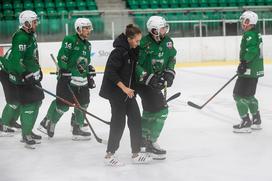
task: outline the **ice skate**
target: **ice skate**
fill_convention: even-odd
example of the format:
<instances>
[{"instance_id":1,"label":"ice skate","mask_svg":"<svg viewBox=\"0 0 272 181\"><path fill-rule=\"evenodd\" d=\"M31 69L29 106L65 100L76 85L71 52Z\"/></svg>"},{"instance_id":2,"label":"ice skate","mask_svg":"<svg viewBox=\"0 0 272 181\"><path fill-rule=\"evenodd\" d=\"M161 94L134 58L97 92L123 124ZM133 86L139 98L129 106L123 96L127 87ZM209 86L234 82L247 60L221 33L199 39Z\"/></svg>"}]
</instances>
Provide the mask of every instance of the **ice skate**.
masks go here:
<instances>
[{"instance_id":1,"label":"ice skate","mask_svg":"<svg viewBox=\"0 0 272 181\"><path fill-rule=\"evenodd\" d=\"M47 128L49 121L46 117L40 122L40 123L39 127L36 129L45 134L47 134Z\"/></svg>"},{"instance_id":2,"label":"ice skate","mask_svg":"<svg viewBox=\"0 0 272 181\"><path fill-rule=\"evenodd\" d=\"M152 143L151 141L148 141L146 145L146 152L151 153L151 157L155 160L162 160L166 159L166 150L162 149L157 142Z\"/></svg>"},{"instance_id":3,"label":"ice skate","mask_svg":"<svg viewBox=\"0 0 272 181\"><path fill-rule=\"evenodd\" d=\"M47 130L47 134L51 139L54 135L56 123L54 123L51 121L48 122Z\"/></svg>"},{"instance_id":4,"label":"ice skate","mask_svg":"<svg viewBox=\"0 0 272 181\"><path fill-rule=\"evenodd\" d=\"M259 110L254 116L253 114L252 121L251 129L254 130L261 130L262 129L261 124L261 120Z\"/></svg>"},{"instance_id":5,"label":"ice skate","mask_svg":"<svg viewBox=\"0 0 272 181\"><path fill-rule=\"evenodd\" d=\"M252 131L251 127L252 123L248 115L246 117L242 118L242 119L241 123L233 126L233 132L236 133L251 133Z\"/></svg>"},{"instance_id":6,"label":"ice skate","mask_svg":"<svg viewBox=\"0 0 272 181\"><path fill-rule=\"evenodd\" d=\"M5 125L0 124L0 137L10 137L14 136L15 131L7 126Z\"/></svg>"},{"instance_id":7,"label":"ice skate","mask_svg":"<svg viewBox=\"0 0 272 181\"><path fill-rule=\"evenodd\" d=\"M36 147L35 148L36 142L31 136L32 135L24 135L21 142L25 143L25 148L31 149L35 149Z\"/></svg>"},{"instance_id":8,"label":"ice skate","mask_svg":"<svg viewBox=\"0 0 272 181\"><path fill-rule=\"evenodd\" d=\"M87 132L83 130L82 129L79 125L75 124L73 127L72 135L73 134L72 140L76 141L85 140L90 140L91 138L91 133L89 132Z\"/></svg>"}]
</instances>

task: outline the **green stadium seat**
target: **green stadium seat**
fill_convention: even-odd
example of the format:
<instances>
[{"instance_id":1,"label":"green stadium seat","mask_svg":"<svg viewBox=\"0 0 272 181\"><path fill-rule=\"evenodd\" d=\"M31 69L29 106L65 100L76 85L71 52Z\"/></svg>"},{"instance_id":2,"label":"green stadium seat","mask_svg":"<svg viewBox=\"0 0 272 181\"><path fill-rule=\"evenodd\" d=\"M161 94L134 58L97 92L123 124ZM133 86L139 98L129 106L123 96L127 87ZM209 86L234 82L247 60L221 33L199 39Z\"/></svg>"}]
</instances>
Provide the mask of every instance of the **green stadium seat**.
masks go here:
<instances>
[{"instance_id":1,"label":"green stadium seat","mask_svg":"<svg viewBox=\"0 0 272 181\"><path fill-rule=\"evenodd\" d=\"M14 12L12 10L8 9L7 9L3 11L3 14L6 20L13 20L14 18Z\"/></svg>"},{"instance_id":2,"label":"green stadium seat","mask_svg":"<svg viewBox=\"0 0 272 181\"><path fill-rule=\"evenodd\" d=\"M86 4L86 2L82 1L78 1L76 2L78 10L86 10L87 9Z\"/></svg>"},{"instance_id":3,"label":"green stadium seat","mask_svg":"<svg viewBox=\"0 0 272 181\"><path fill-rule=\"evenodd\" d=\"M70 0L68 1L66 1L66 6L69 11L75 10L76 4L74 1Z\"/></svg>"},{"instance_id":4,"label":"green stadium seat","mask_svg":"<svg viewBox=\"0 0 272 181\"><path fill-rule=\"evenodd\" d=\"M220 7L227 7L227 0L218 0L218 3Z\"/></svg>"},{"instance_id":5,"label":"green stadium seat","mask_svg":"<svg viewBox=\"0 0 272 181\"><path fill-rule=\"evenodd\" d=\"M61 10L65 9L66 7L65 8L65 3L62 1L56 1L55 4L56 9Z\"/></svg>"},{"instance_id":6,"label":"green stadium seat","mask_svg":"<svg viewBox=\"0 0 272 181\"><path fill-rule=\"evenodd\" d=\"M34 4L34 8L39 10L40 9L44 9L44 7L45 7L43 2L39 1L35 1Z\"/></svg>"},{"instance_id":7,"label":"green stadium seat","mask_svg":"<svg viewBox=\"0 0 272 181\"><path fill-rule=\"evenodd\" d=\"M256 3L258 5L265 5L265 0L257 0Z\"/></svg>"},{"instance_id":8,"label":"green stadium seat","mask_svg":"<svg viewBox=\"0 0 272 181\"><path fill-rule=\"evenodd\" d=\"M198 7L199 6L198 1L199 0L189 0L190 6L193 7Z\"/></svg>"},{"instance_id":9,"label":"green stadium seat","mask_svg":"<svg viewBox=\"0 0 272 181\"><path fill-rule=\"evenodd\" d=\"M169 8L169 5L167 0L159 0L160 9L161 8Z\"/></svg>"},{"instance_id":10,"label":"green stadium seat","mask_svg":"<svg viewBox=\"0 0 272 181\"><path fill-rule=\"evenodd\" d=\"M246 4L250 6L252 6L256 5L256 4L255 0L246 0Z\"/></svg>"},{"instance_id":11,"label":"green stadium seat","mask_svg":"<svg viewBox=\"0 0 272 181\"><path fill-rule=\"evenodd\" d=\"M8 10L12 10L12 4L10 2L6 2L4 3L2 9L3 7L3 11Z\"/></svg>"},{"instance_id":12,"label":"green stadium seat","mask_svg":"<svg viewBox=\"0 0 272 181\"><path fill-rule=\"evenodd\" d=\"M97 10L97 7L95 2L93 1L88 1L87 0L86 5L89 10Z\"/></svg>"},{"instance_id":13,"label":"green stadium seat","mask_svg":"<svg viewBox=\"0 0 272 181\"><path fill-rule=\"evenodd\" d=\"M33 10L33 6L34 7L32 2L30 1L25 1L24 4L24 9L27 10Z\"/></svg>"},{"instance_id":14,"label":"green stadium seat","mask_svg":"<svg viewBox=\"0 0 272 181\"><path fill-rule=\"evenodd\" d=\"M55 9L51 8L48 8L47 11L47 15L49 19L53 19L57 17L58 17L59 14L58 13Z\"/></svg>"},{"instance_id":15,"label":"green stadium seat","mask_svg":"<svg viewBox=\"0 0 272 181\"><path fill-rule=\"evenodd\" d=\"M201 7L207 7L208 5L208 0L199 0L199 3Z\"/></svg>"},{"instance_id":16,"label":"green stadium seat","mask_svg":"<svg viewBox=\"0 0 272 181\"><path fill-rule=\"evenodd\" d=\"M142 9L146 9L149 8L149 2L146 0L142 0L140 4L140 8Z\"/></svg>"},{"instance_id":17,"label":"green stadium seat","mask_svg":"<svg viewBox=\"0 0 272 181\"><path fill-rule=\"evenodd\" d=\"M185 8L189 7L189 0L179 0L179 3L181 8Z\"/></svg>"},{"instance_id":18,"label":"green stadium seat","mask_svg":"<svg viewBox=\"0 0 272 181\"><path fill-rule=\"evenodd\" d=\"M15 3L14 1L13 7L15 11L22 11L23 9L23 4L20 2L16 1Z\"/></svg>"},{"instance_id":19,"label":"green stadium seat","mask_svg":"<svg viewBox=\"0 0 272 181\"><path fill-rule=\"evenodd\" d=\"M240 6L245 6L246 4L246 0L238 0L240 1L237 0L237 5Z\"/></svg>"},{"instance_id":20,"label":"green stadium seat","mask_svg":"<svg viewBox=\"0 0 272 181\"><path fill-rule=\"evenodd\" d=\"M179 6L179 1L177 0L168 0L169 4L171 8L178 8Z\"/></svg>"},{"instance_id":21,"label":"green stadium seat","mask_svg":"<svg viewBox=\"0 0 272 181\"><path fill-rule=\"evenodd\" d=\"M55 4L52 2L46 2L45 5L46 9L54 9L55 8Z\"/></svg>"},{"instance_id":22,"label":"green stadium seat","mask_svg":"<svg viewBox=\"0 0 272 181\"><path fill-rule=\"evenodd\" d=\"M158 0L150 0L149 3L151 9L158 9L159 8L159 4Z\"/></svg>"},{"instance_id":23,"label":"green stadium seat","mask_svg":"<svg viewBox=\"0 0 272 181\"><path fill-rule=\"evenodd\" d=\"M209 6L212 7L217 7L218 5L218 0L208 0Z\"/></svg>"},{"instance_id":24,"label":"green stadium seat","mask_svg":"<svg viewBox=\"0 0 272 181\"><path fill-rule=\"evenodd\" d=\"M268 5L272 5L272 0L265 0L265 4Z\"/></svg>"},{"instance_id":25,"label":"green stadium seat","mask_svg":"<svg viewBox=\"0 0 272 181\"><path fill-rule=\"evenodd\" d=\"M233 7L237 6L237 1L235 0L228 0L228 6Z\"/></svg>"},{"instance_id":26,"label":"green stadium seat","mask_svg":"<svg viewBox=\"0 0 272 181\"><path fill-rule=\"evenodd\" d=\"M65 16L65 18L68 14L68 11L65 9L58 9L57 11L60 16Z\"/></svg>"},{"instance_id":27,"label":"green stadium seat","mask_svg":"<svg viewBox=\"0 0 272 181\"><path fill-rule=\"evenodd\" d=\"M127 2L129 7L132 9L138 9L139 7L138 1L136 0L128 0Z\"/></svg>"}]
</instances>

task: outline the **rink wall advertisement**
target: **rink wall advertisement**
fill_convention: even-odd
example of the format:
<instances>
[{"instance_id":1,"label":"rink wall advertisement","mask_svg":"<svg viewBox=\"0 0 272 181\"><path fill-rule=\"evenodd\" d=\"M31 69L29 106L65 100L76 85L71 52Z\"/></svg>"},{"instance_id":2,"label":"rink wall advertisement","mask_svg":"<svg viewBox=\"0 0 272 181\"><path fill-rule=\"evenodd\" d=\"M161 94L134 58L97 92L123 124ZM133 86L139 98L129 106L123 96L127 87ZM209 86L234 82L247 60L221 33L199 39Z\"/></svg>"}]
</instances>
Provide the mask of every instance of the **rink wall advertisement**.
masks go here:
<instances>
[{"instance_id":1,"label":"rink wall advertisement","mask_svg":"<svg viewBox=\"0 0 272 181\"><path fill-rule=\"evenodd\" d=\"M227 36L225 37L203 37L177 38L173 38L175 48L177 49L177 56L176 58L178 63L196 62L219 61L225 62L230 61L239 60L239 52L240 46L241 36ZM90 41L92 45L91 59L94 66L104 66L110 53L113 48L112 46L113 40L102 40L100 41ZM55 66L50 56L51 53L56 57L59 49L61 45L61 42L50 42L48 43L38 43L40 59L41 66L44 68L52 68ZM272 48L271 35L266 35L268 36L263 36L264 47L264 58L267 60L272 60ZM0 44L0 55L5 53L10 47L10 44Z\"/></svg>"}]
</instances>

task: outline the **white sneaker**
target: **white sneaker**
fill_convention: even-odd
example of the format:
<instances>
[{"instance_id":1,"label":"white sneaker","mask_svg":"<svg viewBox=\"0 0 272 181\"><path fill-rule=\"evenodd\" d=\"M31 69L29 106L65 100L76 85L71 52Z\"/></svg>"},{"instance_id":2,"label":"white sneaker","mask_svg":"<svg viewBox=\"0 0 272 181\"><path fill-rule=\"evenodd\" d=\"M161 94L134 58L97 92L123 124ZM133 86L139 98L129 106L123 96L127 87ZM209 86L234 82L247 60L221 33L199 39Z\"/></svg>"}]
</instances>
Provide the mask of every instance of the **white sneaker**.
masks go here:
<instances>
[{"instance_id":1,"label":"white sneaker","mask_svg":"<svg viewBox=\"0 0 272 181\"><path fill-rule=\"evenodd\" d=\"M134 157L132 157L132 162L135 164L147 164L151 162L153 160L150 154L151 153L144 152L140 152L136 154L138 155Z\"/></svg>"},{"instance_id":2,"label":"white sneaker","mask_svg":"<svg viewBox=\"0 0 272 181\"><path fill-rule=\"evenodd\" d=\"M115 167L118 166L116 167L120 166L124 166L125 164L118 159L115 155L111 155L111 156L107 158L107 157L104 158L104 162L106 166L111 166Z\"/></svg>"}]
</instances>

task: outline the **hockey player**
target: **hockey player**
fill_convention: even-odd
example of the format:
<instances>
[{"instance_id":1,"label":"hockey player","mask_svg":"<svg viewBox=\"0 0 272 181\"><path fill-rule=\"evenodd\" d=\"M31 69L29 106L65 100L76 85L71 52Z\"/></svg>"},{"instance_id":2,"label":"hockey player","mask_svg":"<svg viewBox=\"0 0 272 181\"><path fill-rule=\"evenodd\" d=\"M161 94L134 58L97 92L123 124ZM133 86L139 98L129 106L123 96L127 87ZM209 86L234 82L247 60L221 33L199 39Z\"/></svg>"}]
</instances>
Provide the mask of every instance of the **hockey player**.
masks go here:
<instances>
[{"instance_id":1,"label":"hockey player","mask_svg":"<svg viewBox=\"0 0 272 181\"><path fill-rule=\"evenodd\" d=\"M89 88L94 88L95 85L92 72L95 72L94 68L90 65L90 59L91 45L88 40L89 37L93 28L92 24L90 20L86 18L78 18L74 23L76 34L70 36L66 36L63 41L57 57L58 61L59 71L57 86L56 91L58 96L67 100L71 102L74 102L71 92L69 90L68 86L71 87L79 102L83 108L87 109L89 102ZM55 127L57 123L63 114L63 113L68 111L69 107L64 103L56 98L51 104L48 111L46 116L40 124L40 130L45 129L49 137L53 137L54 135ZM74 118L75 124L74 122L72 133L73 135L72 140L89 140L92 133L82 130L84 122L84 115L80 110L75 109Z\"/></svg>"},{"instance_id":2,"label":"hockey player","mask_svg":"<svg viewBox=\"0 0 272 181\"><path fill-rule=\"evenodd\" d=\"M135 83L135 68L138 57L139 50L138 47L142 35L140 29L131 24L126 27L126 32L118 36L113 43L114 48L109 57L106 66L101 88L99 95L109 100L111 107L111 111L112 115L111 120L110 131L105 159L105 164L111 166L119 166L123 164L114 154L119 147L120 142L126 123L126 115L128 118L128 125L130 132L132 155L132 161L135 163L146 163L151 160L149 154L140 152L141 140L141 117L139 108L136 100L134 91Z\"/></svg>"},{"instance_id":3,"label":"hockey player","mask_svg":"<svg viewBox=\"0 0 272 181\"><path fill-rule=\"evenodd\" d=\"M242 29L244 30L240 48L240 63L237 70L238 76L233 92L233 94L239 114L242 120L240 124L233 126L234 132L243 132L250 133L252 129L257 130L261 129L261 119L259 110L258 105L258 101L255 96L256 88L257 88L258 78L264 76L263 58L262 47L262 38L260 33L256 30L255 26L258 20L258 16L255 12L249 11L245 11L240 17ZM252 120L250 119L249 114L249 110L252 116Z\"/></svg>"},{"instance_id":4,"label":"hockey player","mask_svg":"<svg viewBox=\"0 0 272 181\"><path fill-rule=\"evenodd\" d=\"M8 66L7 71L9 74L9 80L15 85L17 94L18 104L20 108L20 119L22 126L22 141L25 142L25 146L29 148L35 148L35 144L37 144L41 138L40 136L36 137L32 135L32 130L36 120L38 114L39 108L44 98L44 93L35 86L41 87L40 82L42 78L42 74L39 62L38 50L36 38L36 29L38 25L38 18L35 12L27 10L20 13L19 18L20 27L15 33L12 38L12 45L5 58L8 60Z\"/></svg>"},{"instance_id":5,"label":"hockey player","mask_svg":"<svg viewBox=\"0 0 272 181\"><path fill-rule=\"evenodd\" d=\"M169 31L169 26L164 18L159 16L151 16L147 22L147 27L149 34L144 37L141 41L140 48L139 61L136 70L136 75L139 82L139 86L137 90L141 98L143 107L142 122L142 136L145 143L146 151L152 153L154 159L166 159L166 151L159 146L157 142L159 136L162 130L163 126L168 114L168 106L165 98L161 90L166 88L172 86L175 75L174 69L176 62L175 55L176 57L176 49L174 48L172 39L167 34Z\"/></svg>"},{"instance_id":6,"label":"hockey player","mask_svg":"<svg viewBox=\"0 0 272 181\"><path fill-rule=\"evenodd\" d=\"M11 121L16 122L19 116L20 112L18 100L16 95L17 93L16 89L16 85L12 84L9 80L9 75L7 71L8 61L4 57L0 57L0 79L3 89L5 97L7 103L3 110L2 117L4 119L0 119L0 136L13 136L14 131L11 127Z\"/></svg>"}]
</instances>

